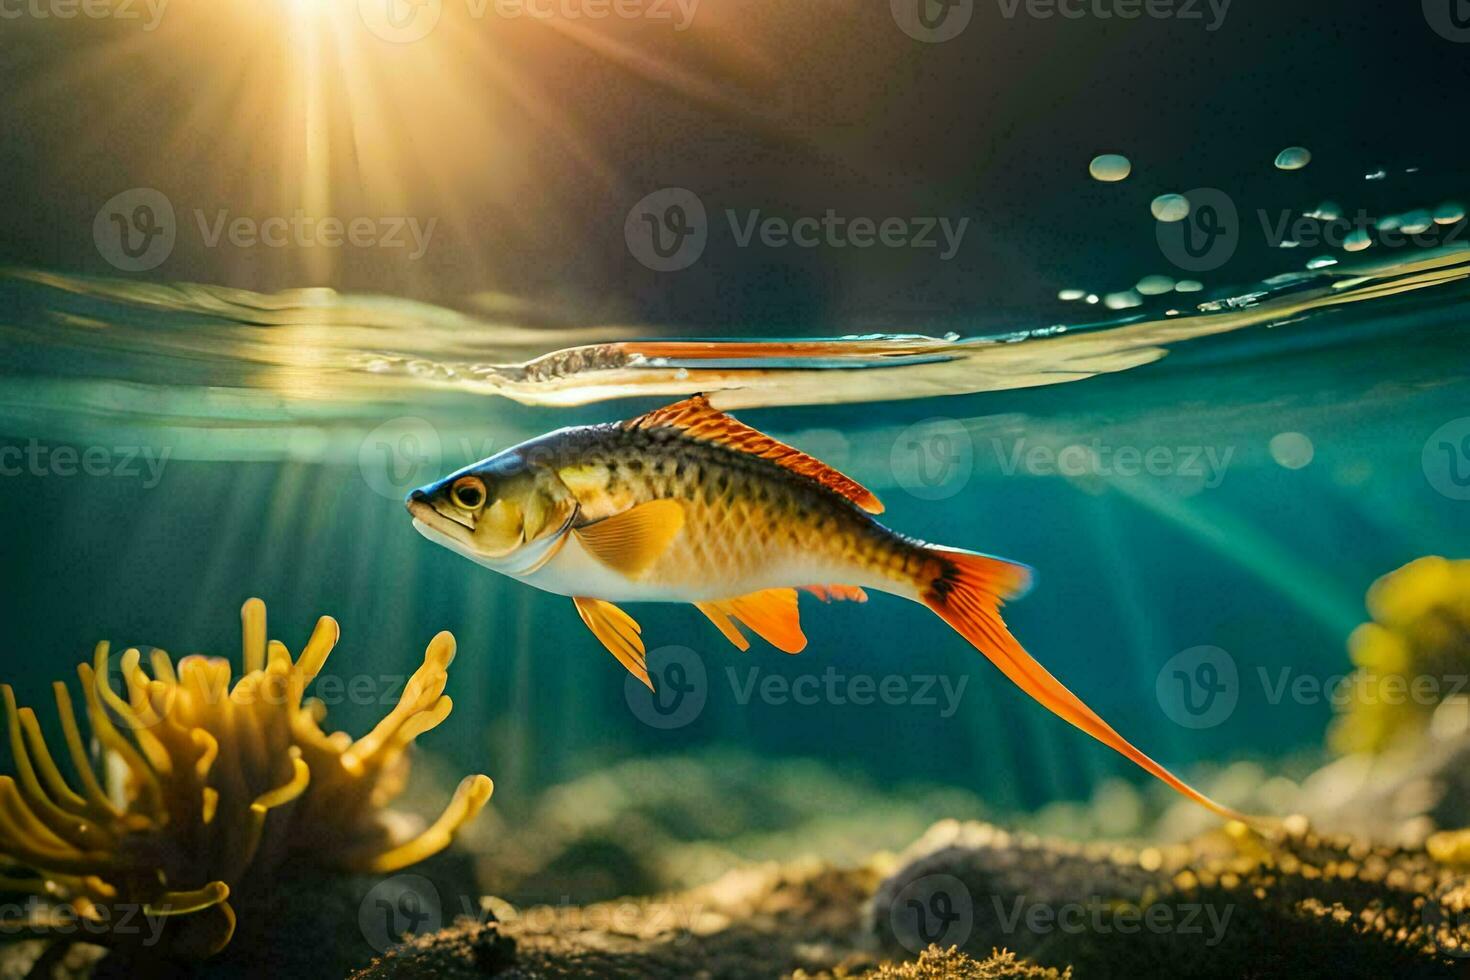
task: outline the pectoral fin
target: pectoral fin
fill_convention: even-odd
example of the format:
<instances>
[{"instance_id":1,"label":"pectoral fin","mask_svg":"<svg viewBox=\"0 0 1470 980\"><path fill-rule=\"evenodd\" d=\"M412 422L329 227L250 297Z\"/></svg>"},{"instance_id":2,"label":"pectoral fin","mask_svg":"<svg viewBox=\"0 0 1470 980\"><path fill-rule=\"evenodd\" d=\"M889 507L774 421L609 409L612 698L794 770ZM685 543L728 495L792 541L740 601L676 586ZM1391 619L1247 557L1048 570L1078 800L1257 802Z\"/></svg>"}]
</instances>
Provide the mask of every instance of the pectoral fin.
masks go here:
<instances>
[{"instance_id":1,"label":"pectoral fin","mask_svg":"<svg viewBox=\"0 0 1470 980\"><path fill-rule=\"evenodd\" d=\"M735 646L743 650L749 649L749 644L735 623L745 626L782 651L795 654L805 648L807 641L800 627L796 590L791 588L777 588L765 590L747 595L713 602L704 602L695 604Z\"/></svg>"},{"instance_id":2,"label":"pectoral fin","mask_svg":"<svg viewBox=\"0 0 1470 980\"><path fill-rule=\"evenodd\" d=\"M596 637L618 660L626 669L652 690L653 686L646 670L645 647L640 635L640 627L630 616L614 604L601 600L583 597L574 597L573 602L583 621Z\"/></svg>"},{"instance_id":3,"label":"pectoral fin","mask_svg":"<svg viewBox=\"0 0 1470 980\"><path fill-rule=\"evenodd\" d=\"M625 512L579 528L574 532L586 551L604 565L630 578L638 578L663 555L683 527L684 513L682 505L676 500L660 499L643 503Z\"/></svg>"}]
</instances>

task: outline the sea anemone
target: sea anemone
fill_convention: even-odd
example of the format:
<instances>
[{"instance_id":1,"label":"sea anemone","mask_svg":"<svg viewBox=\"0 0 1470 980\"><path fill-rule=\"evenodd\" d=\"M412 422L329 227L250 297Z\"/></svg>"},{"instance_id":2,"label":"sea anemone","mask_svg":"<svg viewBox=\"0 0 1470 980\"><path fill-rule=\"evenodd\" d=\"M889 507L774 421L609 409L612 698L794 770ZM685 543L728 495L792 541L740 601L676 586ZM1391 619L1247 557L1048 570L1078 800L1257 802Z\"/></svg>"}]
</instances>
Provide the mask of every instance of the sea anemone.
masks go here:
<instances>
[{"instance_id":1,"label":"sea anemone","mask_svg":"<svg viewBox=\"0 0 1470 980\"><path fill-rule=\"evenodd\" d=\"M1348 678L1349 696L1343 699L1329 738L1334 749L1341 752L1379 752L1398 742L1422 735L1439 716L1447 729L1463 725L1469 689L1465 680L1470 674L1470 561L1424 556L1378 579L1367 593L1367 607L1374 620L1357 627L1349 638L1349 651L1357 670Z\"/></svg>"},{"instance_id":2,"label":"sea anemone","mask_svg":"<svg viewBox=\"0 0 1470 980\"><path fill-rule=\"evenodd\" d=\"M362 739L322 730L326 709L322 701L303 697L340 637L336 621L322 616L296 659L279 641L267 641L265 605L253 598L242 607L244 674L232 683L228 660L193 655L174 664L163 651L151 651L146 672L138 649L127 649L118 662L123 691L113 690L108 644L98 644L92 663L77 666L93 748L88 751L65 683L52 685L73 779L57 765L32 708L18 708L12 688L2 686L16 775L0 777L0 868L0 890L33 895L20 931L45 936L65 935L114 948L147 945L175 958L205 958L226 947L236 927L230 895L270 887L271 876L287 862L335 871L388 874L446 848L455 833L480 811L493 791L489 777L466 777L439 818L415 836L386 807L404 788L409 744L449 716L453 702L443 693L456 642L448 631L434 637L395 707Z\"/></svg>"}]
</instances>

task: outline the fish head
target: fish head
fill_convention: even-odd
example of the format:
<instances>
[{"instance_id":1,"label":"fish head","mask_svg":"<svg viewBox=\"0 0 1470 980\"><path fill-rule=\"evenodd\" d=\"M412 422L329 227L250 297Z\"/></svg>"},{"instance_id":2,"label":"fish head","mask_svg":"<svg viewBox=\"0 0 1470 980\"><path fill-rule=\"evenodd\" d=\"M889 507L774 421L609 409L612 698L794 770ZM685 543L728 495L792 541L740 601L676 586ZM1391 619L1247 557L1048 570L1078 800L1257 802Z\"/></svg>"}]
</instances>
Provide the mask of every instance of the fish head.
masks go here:
<instances>
[{"instance_id":1,"label":"fish head","mask_svg":"<svg viewBox=\"0 0 1470 980\"><path fill-rule=\"evenodd\" d=\"M536 563L558 545L570 531L578 503L547 460L529 444L504 451L410 492L404 501L417 529L425 536L485 566L515 574Z\"/></svg>"}]
</instances>

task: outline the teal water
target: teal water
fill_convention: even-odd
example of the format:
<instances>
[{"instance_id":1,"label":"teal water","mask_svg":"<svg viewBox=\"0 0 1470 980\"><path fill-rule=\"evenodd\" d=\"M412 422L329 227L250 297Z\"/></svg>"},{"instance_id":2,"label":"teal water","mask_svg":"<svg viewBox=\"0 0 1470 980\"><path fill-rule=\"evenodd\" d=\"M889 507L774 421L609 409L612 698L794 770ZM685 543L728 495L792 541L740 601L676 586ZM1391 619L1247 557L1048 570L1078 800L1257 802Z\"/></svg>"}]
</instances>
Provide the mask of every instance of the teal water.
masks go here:
<instances>
[{"instance_id":1,"label":"teal water","mask_svg":"<svg viewBox=\"0 0 1470 980\"><path fill-rule=\"evenodd\" d=\"M690 607L635 607L665 699L653 707L583 627L568 602L503 579L421 539L400 504L404 490L549 428L629 417L695 389L723 390L742 418L842 468L882 496L890 526L937 542L1000 554L1034 566L1039 584L1007 614L1022 643L1140 747L1183 772L1250 757L1266 768L1319 748L1333 709L1327 698L1282 693L1298 677L1326 684L1349 668L1344 639L1363 618L1362 595L1373 579L1422 554L1470 554L1465 253L1451 250L1157 303L1135 310L987 330L982 316L963 337L848 340L819 351L701 347L672 361L607 347L518 367L555 350L658 335L650 328L529 324L484 312L317 291L270 295L19 273L0 284L4 383L0 403L7 679L33 704L98 641L236 655L239 604L251 595L267 601L273 635L296 649L320 614L336 616L344 632L325 691L334 725L358 732L378 718L436 630L451 629L460 642L448 689L457 708L425 748L497 779L496 804L532 799L541 789L621 759L730 747L772 760L812 759L891 787L912 779L963 787L1005 811L1086 798L1109 779L1145 780L1126 762L1035 706L924 608L882 595L861 606L802 600L808 650L791 658L761 644L740 654ZM1199 673L1201 646L1225 651L1235 679Z\"/></svg>"}]
</instances>

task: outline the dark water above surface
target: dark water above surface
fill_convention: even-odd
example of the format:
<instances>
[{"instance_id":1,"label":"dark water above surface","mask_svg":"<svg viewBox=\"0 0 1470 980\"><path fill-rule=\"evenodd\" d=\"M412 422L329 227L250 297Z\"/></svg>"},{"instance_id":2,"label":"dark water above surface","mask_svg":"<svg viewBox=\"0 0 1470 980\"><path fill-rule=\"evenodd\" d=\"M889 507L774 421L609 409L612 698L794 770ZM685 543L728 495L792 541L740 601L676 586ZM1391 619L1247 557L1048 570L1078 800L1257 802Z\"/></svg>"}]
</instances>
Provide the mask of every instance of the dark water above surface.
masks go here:
<instances>
[{"instance_id":1,"label":"dark water above surface","mask_svg":"<svg viewBox=\"0 0 1470 980\"><path fill-rule=\"evenodd\" d=\"M890 526L933 541L1013 557L1037 568L1038 586L1006 616L1026 646L1137 744L1174 767L1249 756L1270 760L1317 747L1332 710L1326 699L1283 696L1283 681L1329 681L1349 668L1344 645L1372 580L1418 555L1470 553L1465 252L1453 249L1353 269L1349 262L1291 281L1170 299L1167 305L986 337L845 339L808 346L708 343L673 348L647 330L529 325L508 315L309 290L273 295L21 273L0 284L0 425L7 469L0 491L7 554L8 675L33 702L98 640L233 655L241 600L264 597L275 636L296 648L321 613L342 623L334 722L353 731L374 721L434 631L452 629L461 645L448 688L458 707L428 748L495 774L501 796L516 797L614 759L729 745L775 758L814 757L890 784L916 778L966 787L1004 808L1086 796L1108 777L1139 778L1126 763L1034 706L924 608L879 595L863 606L802 601L809 649L791 658L763 646L736 652L690 607L637 608L654 665L678 663L665 713L652 715L565 601L503 579L419 538L399 503L405 489L549 428L626 417L695 389L850 474L883 497ZM1182 707L1178 656L1194 674L1201 646L1224 650L1237 672L1235 707L1204 717Z\"/></svg>"}]
</instances>

